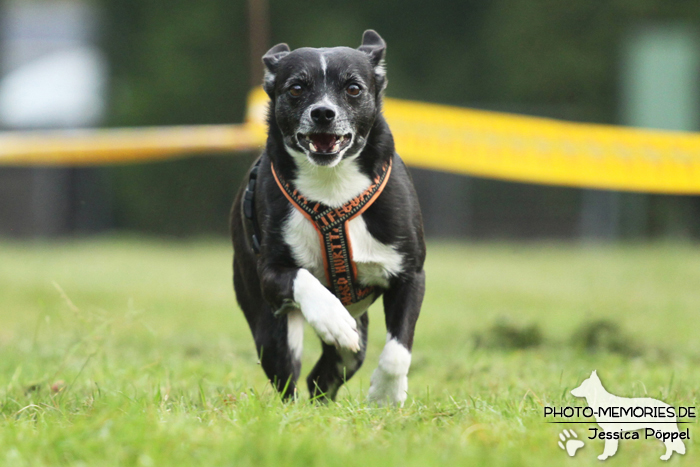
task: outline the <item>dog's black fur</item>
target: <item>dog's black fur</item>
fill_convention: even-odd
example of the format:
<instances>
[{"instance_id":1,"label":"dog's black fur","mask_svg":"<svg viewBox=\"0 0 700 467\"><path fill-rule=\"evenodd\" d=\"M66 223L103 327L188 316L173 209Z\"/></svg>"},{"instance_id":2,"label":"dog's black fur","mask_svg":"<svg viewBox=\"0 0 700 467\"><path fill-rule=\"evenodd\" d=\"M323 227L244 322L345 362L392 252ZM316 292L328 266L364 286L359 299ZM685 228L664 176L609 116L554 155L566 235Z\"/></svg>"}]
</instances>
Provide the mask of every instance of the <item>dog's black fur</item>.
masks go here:
<instances>
[{"instance_id":1,"label":"dog's black fur","mask_svg":"<svg viewBox=\"0 0 700 467\"><path fill-rule=\"evenodd\" d=\"M234 251L233 270L236 296L251 329L263 369L276 388L286 396L294 394L301 364L290 352L287 336L287 319L277 311L295 308L294 280L300 268L284 238L285 221L294 209L275 182L271 169L271 162L283 178L294 185L299 172L298 162L290 153L302 153L322 171L338 157L328 145L318 144L321 150L316 151L298 130L309 107L327 112L323 99L333 99L335 118L312 118L311 139L317 132L332 131L338 124L352 129L353 138L340 158L351 158L360 151L354 162L370 180L391 160L392 172L383 192L362 215L370 235L383 244L392 246L402 259L400 272L387 278L375 299L383 293L387 332L410 352L416 323L424 294L424 270L425 250L421 215L418 202L408 170L395 152L393 138L381 111L382 94L387 82L383 72L384 42L374 31L366 31L361 48L300 49L291 52L285 43L275 46L262 58L267 70L264 87L271 99L268 117L269 132L265 149L260 158L255 191L254 213L261 230L260 251L257 255L252 245L253 223L243 215L242 204L247 178L233 204L231 222ZM352 355L351 363L342 355L344 350L323 342L323 354L307 380L311 395L334 398L339 386L357 370L364 359L367 335L368 316L365 310L357 318L361 349ZM350 96L348 88L353 84L361 88L359 96ZM290 90L292 85L301 87L301 96L293 96L299 89Z\"/></svg>"}]
</instances>

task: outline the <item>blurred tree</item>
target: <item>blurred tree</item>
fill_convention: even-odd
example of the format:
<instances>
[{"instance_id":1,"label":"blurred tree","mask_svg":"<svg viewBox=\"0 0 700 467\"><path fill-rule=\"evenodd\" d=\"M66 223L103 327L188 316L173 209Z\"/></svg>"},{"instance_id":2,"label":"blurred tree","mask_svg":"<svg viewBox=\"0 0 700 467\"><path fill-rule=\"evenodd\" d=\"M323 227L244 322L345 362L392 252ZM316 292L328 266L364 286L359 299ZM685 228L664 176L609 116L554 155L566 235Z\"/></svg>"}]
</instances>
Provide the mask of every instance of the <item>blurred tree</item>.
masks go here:
<instances>
[{"instance_id":1,"label":"blurred tree","mask_svg":"<svg viewBox=\"0 0 700 467\"><path fill-rule=\"evenodd\" d=\"M112 72L111 115L108 123L112 125L147 125L213 123L240 121L244 111L245 97L248 90L247 67L246 14L244 3L218 0L201 0L197 2L178 0L104 0L106 23L104 45L109 55Z\"/></svg>"},{"instance_id":2,"label":"blurred tree","mask_svg":"<svg viewBox=\"0 0 700 467\"><path fill-rule=\"evenodd\" d=\"M241 122L245 109L245 100L248 90L248 58L245 3L217 0L203 0L196 2L173 0L103 0L106 25L102 43L110 58L111 76L110 112L107 124L113 126L193 124ZM113 215L116 227L149 232L183 235L196 233L227 232L227 213L236 190L251 157L206 157L160 163L117 167L109 170L113 192Z\"/></svg>"}]
</instances>

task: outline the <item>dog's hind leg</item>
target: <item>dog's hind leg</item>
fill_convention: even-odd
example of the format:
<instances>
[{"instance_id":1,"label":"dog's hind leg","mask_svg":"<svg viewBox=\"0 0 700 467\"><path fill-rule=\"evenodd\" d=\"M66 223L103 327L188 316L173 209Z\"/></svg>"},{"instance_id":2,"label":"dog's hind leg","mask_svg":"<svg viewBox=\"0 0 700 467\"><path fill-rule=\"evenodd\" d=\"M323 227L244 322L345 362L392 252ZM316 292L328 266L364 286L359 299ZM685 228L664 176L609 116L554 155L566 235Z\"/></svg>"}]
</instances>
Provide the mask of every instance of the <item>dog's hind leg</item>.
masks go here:
<instances>
[{"instance_id":1,"label":"dog's hind leg","mask_svg":"<svg viewBox=\"0 0 700 467\"><path fill-rule=\"evenodd\" d=\"M303 338L303 322L296 311L279 317L274 315L270 309L269 305L264 303L262 312L258 317L253 333L257 351L262 367L273 386L282 394L283 398L296 397L296 384L301 368L301 342Z\"/></svg>"},{"instance_id":2,"label":"dog's hind leg","mask_svg":"<svg viewBox=\"0 0 700 467\"><path fill-rule=\"evenodd\" d=\"M293 311L285 315L275 316L270 307L263 299L257 277L253 275L243 275L241 265L238 261L234 261L234 285L237 299L252 332L261 366L274 387L286 398L294 396L296 391L296 384L301 368L301 355L303 336L303 319L300 312Z\"/></svg>"},{"instance_id":3,"label":"dog's hind leg","mask_svg":"<svg viewBox=\"0 0 700 467\"><path fill-rule=\"evenodd\" d=\"M344 349L340 349L322 342L322 355L307 379L308 386L311 397L320 401L334 400L340 387L358 371L364 360L367 341L368 327L368 313L365 312L358 320L357 330L361 339L360 349L357 353Z\"/></svg>"},{"instance_id":4,"label":"dog's hind leg","mask_svg":"<svg viewBox=\"0 0 700 467\"><path fill-rule=\"evenodd\" d=\"M402 406L407 396L408 386L407 376L411 361L411 352L415 327L420 311L425 289L425 273L422 271L396 278L384 295L384 307L387 332L387 338L385 346L380 357L378 366L372 375L368 397L369 401L381 405L389 404Z\"/></svg>"}]
</instances>

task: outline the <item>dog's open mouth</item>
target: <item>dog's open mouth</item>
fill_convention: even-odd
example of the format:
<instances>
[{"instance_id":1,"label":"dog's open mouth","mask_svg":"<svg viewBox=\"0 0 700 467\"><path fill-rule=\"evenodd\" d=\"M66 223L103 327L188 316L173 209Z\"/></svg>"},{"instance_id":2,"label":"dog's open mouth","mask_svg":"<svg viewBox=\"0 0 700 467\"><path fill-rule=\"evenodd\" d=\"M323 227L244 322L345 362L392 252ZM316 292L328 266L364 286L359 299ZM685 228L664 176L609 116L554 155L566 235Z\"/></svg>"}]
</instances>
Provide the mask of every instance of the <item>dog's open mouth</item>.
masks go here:
<instances>
[{"instance_id":1,"label":"dog's open mouth","mask_svg":"<svg viewBox=\"0 0 700 467\"><path fill-rule=\"evenodd\" d=\"M352 134L340 135L325 133L303 134L299 133L297 136L298 141L301 146L313 153L320 155L336 155L350 144L352 138Z\"/></svg>"}]
</instances>

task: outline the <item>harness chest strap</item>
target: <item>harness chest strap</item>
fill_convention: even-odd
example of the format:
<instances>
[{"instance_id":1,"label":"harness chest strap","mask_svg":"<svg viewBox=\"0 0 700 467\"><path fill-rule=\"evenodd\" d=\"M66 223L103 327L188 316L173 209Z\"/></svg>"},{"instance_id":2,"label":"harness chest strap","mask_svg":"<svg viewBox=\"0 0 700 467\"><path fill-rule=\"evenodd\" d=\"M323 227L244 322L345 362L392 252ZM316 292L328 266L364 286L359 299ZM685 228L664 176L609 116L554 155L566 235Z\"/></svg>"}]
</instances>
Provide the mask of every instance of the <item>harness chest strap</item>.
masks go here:
<instances>
[{"instance_id":1,"label":"harness chest strap","mask_svg":"<svg viewBox=\"0 0 700 467\"><path fill-rule=\"evenodd\" d=\"M324 267L327 281L331 290L345 306L358 302L374 293L374 287L361 287L357 282L357 268L352 256L352 248L348 231L348 222L363 213L379 196L383 190L389 178L391 170L391 160L383 166L381 171L373 180L371 185L359 195L337 208L331 208L322 203L310 201L287 182L277 173L272 163L272 174L282 192L291 203L297 209L310 221L317 231L323 253Z\"/></svg>"}]
</instances>

